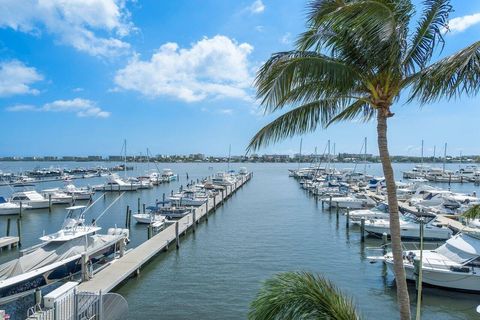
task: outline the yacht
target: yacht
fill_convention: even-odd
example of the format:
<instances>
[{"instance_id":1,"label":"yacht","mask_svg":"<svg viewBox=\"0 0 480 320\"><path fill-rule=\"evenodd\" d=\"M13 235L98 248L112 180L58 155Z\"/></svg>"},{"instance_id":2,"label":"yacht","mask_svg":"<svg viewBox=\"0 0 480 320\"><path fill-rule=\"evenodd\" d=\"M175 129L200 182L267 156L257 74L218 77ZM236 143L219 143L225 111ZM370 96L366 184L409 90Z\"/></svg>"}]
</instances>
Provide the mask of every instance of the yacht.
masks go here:
<instances>
[{"instance_id":1,"label":"yacht","mask_svg":"<svg viewBox=\"0 0 480 320\"><path fill-rule=\"evenodd\" d=\"M415 165L415 166L411 171L407 171L403 172L403 178L406 179L410 179L425 178L430 170L430 167L422 164L420 165Z\"/></svg>"},{"instance_id":2,"label":"yacht","mask_svg":"<svg viewBox=\"0 0 480 320\"><path fill-rule=\"evenodd\" d=\"M419 239L420 233L420 221L419 219L423 217L424 221L424 239L433 241L440 240L447 240L452 236L453 232L447 227L440 225L436 220L436 215L432 214L422 214L421 216L410 213L406 213L400 216L400 231L402 239ZM378 219L374 220L369 220L365 221L365 231L372 235L381 236L385 233L390 237L390 223L388 219Z\"/></svg>"},{"instance_id":3,"label":"yacht","mask_svg":"<svg viewBox=\"0 0 480 320\"><path fill-rule=\"evenodd\" d=\"M66 194L70 195L76 200L90 200L94 194L94 191L90 188L86 187L82 187L80 188L70 183L65 186L63 190Z\"/></svg>"},{"instance_id":4,"label":"yacht","mask_svg":"<svg viewBox=\"0 0 480 320\"><path fill-rule=\"evenodd\" d=\"M362 194L357 194L357 195L334 197L331 198L331 206L334 207L354 209L360 209L368 207L376 206L376 202L373 199L366 195ZM330 199L324 199L328 204L330 204Z\"/></svg>"},{"instance_id":5,"label":"yacht","mask_svg":"<svg viewBox=\"0 0 480 320\"><path fill-rule=\"evenodd\" d=\"M146 213L133 214L132 216L133 216L137 223L144 224L155 224L156 228L164 225L166 221L166 217L165 216L160 214L159 212L159 208L157 207L148 207Z\"/></svg>"},{"instance_id":6,"label":"yacht","mask_svg":"<svg viewBox=\"0 0 480 320\"><path fill-rule=\"evenodd\" d=\"M9 202L11 201L6 201L4 197L0 197L0 215L6 215L19 214L21 209L29 209L31 207L27 205L22 205L22 208L21 208L19 203Z\"/></svg>"},{"instance_id":7,"label":"yacht","mask_svg":"<svg viewBox=\"0 0 480 320\"><path fill-rule=\"evenodd\" d=\"M106 183L102 185L96 186L94 188L95 191L137 191L141 185L137 182L129 181L124 181L126 180L120 178L117 174L112 174L107 177L107 179Z\"/></svg>"},{"instance_id":8,"label":"yacht","mask_svg":"<svg viewBox=\"0 0 480 320\"><path fill-rule=\"evenodd\" d=\"M389 217L389 209L388 204L382 202L375 207L371 209L366 209L354 210L349 212L349 216L353 224L359 223L361 220L361 218L365 218L366 220L379 219L388 219Z\"/></svg>"},{"instance_id":9,"label":"yacht","mask_svg":"<svg viewBox=\"0 0 480 320\"><path fill-rule=\"evenodd\" d=\"M192 211L188 208L184 207L167 206L165 207L158 207L158 214L167 218L168 219L177 219L182 218L191 212Z\"/></svg>"},{"instance_id":10,"label":"yacht","mask_svg":"<svg viewBox=\"0 0 480 320\"><path fill-rule=\"evenodd\" d=\"M212 179L212 183L218 185L226 186L227 185L233 185L231 184L235 183L235 179L230 175L224 172L217 172L213 178Z\"/></svg>"},{"instance_id":11,"label":"yacht","mask_svg":"<svg viewBox=\"0 0 480 320\"><path fill-rule=\"evenodd\" d=\"M101 228L94 225L85 225L85 211L87 207L83 205L77 205L77 206L66 207L67 213L63 223L62 228L58 232L51 234L42 236L40 240L45 242L56 241L67 241L90 234L94 233L100 230Z\"/></svg>"},{"instance_id":12,"label":"yacht","mask_svg":"<svg viewBox=\"0 0 480 320\"><path fill-rule=\"evenodd\" d=\"M171 169L165 168L167 169L163 169L161 177L163 181L168 182L173 181L177 179L177 175L175 175Z\"/></svg>"},{"instance_id":13,"label":"yacht","mask_svg":"<svg viewBox=\"0 0 480 320\"><path fill-rule=\"evenodd\" d=\"M14 192L10 198L10 202L20 204L18 203L22 203L22 206L27 205L29 209L38 209L49 208L49 200L45 198L39 193L33 190L28 191L22 191Z\"/></svg>"},{"instance_id":14,"label":"yacht","mask_svg":"<svg viewBox=\"0 0 480 320\"><path fill-rule=\"evenodd\" d=\"M73 196L69 195L58 188L53 188L51 189L46 189L41 191L43 195L46 199L51 199L53 205L54 204L70 204L73 200Z\"/></svg>"},{"instance_id":15,"label":"yacht","mask_svg":"<svg viewBox=\"0 0 480 320\"><path fill-rule=\"evenodd\" d=\"M447 240L446 243L434 250L423 250L422 255L422 282L429 285L458 290L480 292L480 274L478 271L480 267L480 239L478 233L468 232L462 232ZM420 259L420 250L404 251L404 264L407 280L415 280L414 265L414 261ZM393 272L393 255L389 253L383 257L389 269Z\"/></svg>"},{"instance_id":16,"label":"yacht","mask_svg":"<svg viewBox=\"0 0 480 320\"><path fill-rule=\"evenodd\" d=\"M173 203L185 206L200 206L207 202L208 200L208 195L205 193L203 193L191 190L187 190L182 192L174 194L174 195L169 197L169 200Z\"/></svg>"}]
</instances>

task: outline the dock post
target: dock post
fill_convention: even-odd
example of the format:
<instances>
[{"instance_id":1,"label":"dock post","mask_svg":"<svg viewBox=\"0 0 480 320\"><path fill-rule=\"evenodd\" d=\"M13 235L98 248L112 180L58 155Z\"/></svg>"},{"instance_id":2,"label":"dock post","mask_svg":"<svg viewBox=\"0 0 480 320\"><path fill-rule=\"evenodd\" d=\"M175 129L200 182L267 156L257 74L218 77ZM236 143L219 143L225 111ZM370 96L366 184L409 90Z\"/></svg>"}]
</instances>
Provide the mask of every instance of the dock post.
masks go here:
<instances>
[{"instance_id":1,"label":"dock post","mask_svg":"<svg viewBox=\"0 0 480 320\"><path fill-rule=\"evenodd\" d=\"M147 238L149 241L152 237L152 228L151 224L149 224L147 230Z\"/></svg>"},{"instance_id":2,"label":"dock post","mask_svg":"<svg viewBox=\"0 0 480 320\"><path fill-rule=\"evenodd\" d=\"M129 208L128 204L126 209L125 224L125 228L128 228L128 218L129 212Z\"/></svg>"},{"instance_id":3,"label":"dock post","mask_svg":"<svg viewBox=\"0 0 480 320\"><path fill-rule=\"evenodd\" d=\"M125 253L125 241L123 240L121 240L119 244L119 253L120 257L123 257Z\"/></svg>"},{"instance_id":4,"label":"dock post","mask_svg":"<svg viewBox=\"0 0 480 320\"><path fill-rule=\"evenodd\" d=\"M337 219L338 221L339 211L339 204L340 203L336 202L336 213Z\"/></svg>"},{"instance_id":5,"label":"dock post","mask_svg":"<svg viewBox=\"0 0 480 320\"><path fill-rule=\"evenodd\" d=\"M388 241L388 236L386 232L385 231L382 235L382 240L383 254L385 255L387 252L387 248L386 248Z\"/></svg>"},{"instance_id":6,"label":"dock post","mask_svg":"<svg viewBox=\"0 0 480 320\"><path fill-rule=\"evenodd\" d=\"M361 234L361 242L363 243L365 240L365 217L362 217L361 220L361 226L360 230Z\"/></svg>"},{"instance_id":7,"label":"dock post","mask_svg":"<svg viewBox=\"0 0 480 320\"><path fill-rule=\"evenodd\" d=\"M50 193L48 197L49 203L49 212L53 211L52 210L52 202L51 195Z\"/></svg>"},{"instance_id":8,"label":"dock post","mask_svg":"<svg viewBox=\"0 0 480 320\"><path fill-rule=\"evenodd\" d=\"M213 199L213 203L214 201L213 206L213 210L216 210L216 206L217 208L216 203L216 194Z\"/></svg>"},{"instance_id":9,"label":"dock post","mask_svg":"<svg viewBox=\"0 0 480 320\"><path fill-rule=\"evenodd\" d=\"M10 236L10 226L11 220L9 217L7 220L7 226L6 235L7 237Z\"/></svg>"},{"instance_id":10,"label":"dock post","mask_svg":"<svg viewBox=\"0 0 480 320\"><path fill-rule=\"evenodd\" d=\"M173 190L171 190L171 196L173 196Z\"/></svg>"},{"instance_id":11,"label":"dock post","mask_svg":"<svg viewBox=\"0 0 480 320\"><path fill-rule=\"evenodd\" d=\"M143 214L145 214L146 210L146 206L144 202L143 204Z\"/></svg>"},{"instance_id":12,"label":"dock post","mask_svg":"<svg viewBox=\"0 0 480 320\"><path fill-rule=\"evenodd\" d=\"M88 271L87 267L88 259L87 253L83 252L81 256L81 271L82 281L87 281L89 280Z\"/></svg>"},{"instance_id":13,"label":"dock post","mask_svg":"<svg viewBox=\"0 0 480 320\"><path fill-rule=\"evenodd\" d=\"M347 206L346 217L346 229L349 229L350 219L350 211L348 207Z\"/></svg>"},{"instance_id":14,"label":"dock post","mask_svg":"<svg viewBox=\"0 0 480 320\"><path fill-rule=\"evenodd\" d=\"M19 219L17 219L17 235L19 239L18 244L19 247L21 247L21 220Z\"/></svg>"},{"instance_id":15,"label":"dock post","mask_svg":"<svg viewBox=\"0 0 480 320\"><path fill-rule=\"evenodd\" d=\"M176 248L179 249L180 245L179 240L180 242L179 233L179 224L177 220L175 223L175 227L176 243Z\"/></svg>"},{"instance_id":16,"label":"dock post","mask_svg":"<svg viewBox=\"0 0 480 320\"><path fill-rule=\"evenodd\" d=\"M162 198L162 208L165 204L165 193L163 193Z\"/></svg>"},{"instance_id":17,"label":"dock post","mask_svg":"<svg viewBox=\"0 0 480 320\"><path fill-rule=\"evenodd\" d=\"M192 213L193 217L192 228L193 228L192 230L194 234L196 230L196 209L194 209Z\"/></svg>"},{"instance_id":18,"label":"dock post","mask_svg":"<svg viewBox=\"0 0 480 320\"><path fill-rule=\"evenodd\" d=\"M21 219L22 215L23 203L20 201L19 206L20 206L19 211L19 216Z\"/></svg>"},{"instance_id":19,"label":"dock post","mask_svg":"<svg viewBox=\"0 0 480 320\"><path fill-rule=\"evenodd\" d=\"M35 305L41 305L42 299L42 293L40 289L38 288L36 288L34 293Z\"/></svg>"},{"instance_id":20,"label":"dock post","mask_svg":"<svg viewBox=\"0 0 480 320\"><path fill-rule=\"evenodd\" d=\"M323 211L324 209L324 201L322 198L321 205Z\"/></svg>"},{"instance_id":21,"label":"dock post","mask_svg":"<svg viewBox=\"0 0 480 320\"><path fill-rule=\"evenodd\" d=\"M205 206L206 206L206 210L205 215L208 216L209 210L209 205L208 207L209 201L210 200L207 196L207 200Z\"/></svg>"},{"instance_id":22,"label":"dock post","mask_svg":"<svg viewBox=\"0 0 480 320\"><path fill-rule=\"evenodd\" d=\"M333 210L332 209L332 197L330 194L329 199L329 211Z\"/></svg>"},{"instance_id":23,"label":"dock post","mask_svg":"<svg viewBox=\"0 0 480 320\"><path fill-rule=\"evenodd\" d=\"M137 199L137 213L140 214L140 200L141 200L139 196Z\"/></svg>"},{"instance_id":24,"label":"dock post","mask_svg":"<svg viewBox=\"0 0 480 320\"><path fill-rule=\"evenodd\" d=\"M127 220L128 224L128 229L132 228L131 227L131 221L132 211L133 210L129 209L128 218L128 222Z\"/></svg>"}]
</instances>

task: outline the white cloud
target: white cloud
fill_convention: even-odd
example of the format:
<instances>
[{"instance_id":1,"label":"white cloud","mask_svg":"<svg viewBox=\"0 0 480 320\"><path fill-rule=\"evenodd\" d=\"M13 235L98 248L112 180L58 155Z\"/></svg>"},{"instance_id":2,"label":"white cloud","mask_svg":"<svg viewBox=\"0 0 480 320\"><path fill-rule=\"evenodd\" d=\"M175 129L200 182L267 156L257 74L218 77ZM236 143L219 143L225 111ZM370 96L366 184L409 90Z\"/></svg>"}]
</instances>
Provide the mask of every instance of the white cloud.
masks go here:
<instances>
[{"instance_id":1,"label":"white cloud","mask_svg":"<svg viewBox=\"0 0 480 320\"><path fill-rule=\"evenodd\" d=\"M94 56L114 56L125 52L131 46L119 38L126 36L134 29L133 25L129 20L129 13L125 6L125 0L45 0L41 1L35 0L1 0L0 5L0 28L11 28L18 31L39 35L45 30L55 36L61 43L69 45L80 51L86 52ZM97 36L94 31L99 31L109 34L106 36Z\"/></svg>"},{"instance_id":2,"label":"white cloud","mask_svg":"<svg viewBox=\"0 0 480 320\"><path fill-rule=\"evenodd\" d=\"M127 66L117 72L114 81L118 89L135 90L148 97L169 96L188 102L200 101L210 97L216 98L221 97L226 97L250 100L247 90L251 87L252 76L249 70L248 56L254 48L248 43L239 43L225 36L218 35L212 38L205 38L195 43L189 48L179 48L178 43L167 43L162 45L148 61L140 60L138 54L129 62Z\"/></svg>"},{"instance_id":3,"label":"white cloud","mask_svg":"<svg viewBox=\"0 0 480 320\"><path fill-rule=\"evenodd\" d=\"M260 0L256 0L249 6L247 8L248 11L253 14L258 14L264 12L265 8L266 8L262 1Z\"/></svg>"},{"instance_id":4,"label":"white cloud","mask_svg":"<svg viewBox=\"0 0 480 320\"><path fill-rule=\"evenodd\" d=\"M39 91L30 87L30 85L43 79L43 76L37 72L35 68L27 66L21 62L16 60L0 62L0 97L22 94L38 94Z\"/></svg>"},{"instance_id":5,"label":"white cloud","mask_svg":"<svg viewBox=\"0 0 480 320\"><path fill-rule=\"evenodd\" d=\"M290 44L291 42L291 34L292 33L288 32L286 33L280 38L280 42L283 44Z\"/></svg>"},{"instance_id":6,"label":"white cloud","mask_svg":"<svg viewBox=\"0 0 480 320\"><path fill-rule=\"evenodd\" d=\"M75 88L71 91L76 92L80 92L84 91L84 88L78 87Z\"/></svg>"},{"instance_id":7,"label":"white cloud","mask_svg":"<svg viewBox=\"0 0 480 320\"><path fill-rule=\"evenodd\" d=\"M461 32L476 24L480 23L480 13L475 13L475 14L458 17L451 19L448 23L448 27L450 31L455 32Z\"/></svg>"},{"instance_id":8,"label":"white cloud","mask_svg":"<svg viewBox=\"0 0 480 320\"><path fill-rule=\"evenodd\" d=\"M104 111L96 105L96 103L90 100L77 98L70 100L57 100L50 103L46 103L41 107L36 107L32 105L16 105L6 108L7 111L14 112L32 111L47 112L66 112L75 113L79 117L89 117L106 118L110 116L110 112Z\"/></svg>"},{"instance_id":9,"label":"white cloud","mask_svg":"<svg viewBox=\"0 0 480 320\"><path fill-rule=\"evenodd\" d=\"M226 115L231 115L233 113L233 109L223 108L224 109L220 109L219 108L218 113Z\"/></svg>"}]
</instances>

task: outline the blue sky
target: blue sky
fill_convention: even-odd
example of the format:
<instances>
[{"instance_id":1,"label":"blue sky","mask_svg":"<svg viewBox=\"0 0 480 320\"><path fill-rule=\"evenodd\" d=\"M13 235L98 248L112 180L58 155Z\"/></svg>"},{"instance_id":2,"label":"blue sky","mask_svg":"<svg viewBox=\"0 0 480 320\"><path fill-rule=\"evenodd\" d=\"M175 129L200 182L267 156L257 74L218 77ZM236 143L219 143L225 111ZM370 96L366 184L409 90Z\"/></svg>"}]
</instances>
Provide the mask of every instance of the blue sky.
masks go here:
<instances>
[{"instance_id":1,"label":"blue sky","mask_svg":"<svg viewBox=\"0 0 480 320\"><path fill-rule=\"evenodd\" d=\"M296 35L303 31L307 1L293 0L234 0L147 1L101 0L37 1L0 0L0 103L1 125L0 156L119 154L124 138L128 139L129 153L144 153L147 147L155 154L178 154L201 153L220 155L226 154L230 143L234 154L242 154L254 133L271 119L260 114L251 84L257 68L274 52L291 49ZM425 154L432 153L434 144L439 151L447 141L450 154L480 154L478 122L480 118L480 97L447 102L443 101L420 108L415 103L395 106L396 114L388 126L392 154L418 154L421 139L425 139ZM368 150L376 154L375 124L345 123L303 137L304 152L313 152L316 145L321 152L329 139L336 143L337 152L359 152L365 135L369 140ZM446 45L442 55L450 54L477 40L480 33L480 1L455 0L451 26L453 31L446 36ZM262 150L258 153L297 153L300 138L294 138Z\"/></svg>"}]
</instances>

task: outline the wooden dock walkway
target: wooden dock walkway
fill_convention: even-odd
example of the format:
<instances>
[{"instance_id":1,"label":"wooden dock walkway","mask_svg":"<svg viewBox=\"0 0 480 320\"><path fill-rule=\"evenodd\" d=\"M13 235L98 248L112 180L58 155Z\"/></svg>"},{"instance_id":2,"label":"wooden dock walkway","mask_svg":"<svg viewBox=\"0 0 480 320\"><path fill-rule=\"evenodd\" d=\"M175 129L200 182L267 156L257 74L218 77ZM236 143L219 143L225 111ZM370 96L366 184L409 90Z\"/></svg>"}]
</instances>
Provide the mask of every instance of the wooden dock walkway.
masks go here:
<instances>
[{"instance_id":1,"label":"wooden dock walkway","mask_svg":"<svg viewBox=\"0 0 480 320\"><path fill-rule=\"evenodd\" d=\"M213 198L209 198L208 202L197 208L191 213L176 221L154 236L129 252L104 269L94 275L93 279L81 283L77 290L87 292L100 292L105 293L110 291L134 274L138 273L141 267L156 255L165 250L168 250L169 244L175 242L178 249L181 234L186 234L188 229L195 230L196 226L203 217L208 218L208 214L220 205L238 189L251 179L252 175L250 172L234 185L228 186Z\"/></svg>"},{"instance_id":2,"label":"wooden dock walkway","mask_svg":"<svg viewBox=\"0 0 480 320\"><path fill-rule=\"evenodd\" d=\"M5 248L11 248L17 246L19 242L19 237L13 236L7 236L3 237L0 237L0 250L2 250Z\"/></svg>"}]
</instances>

